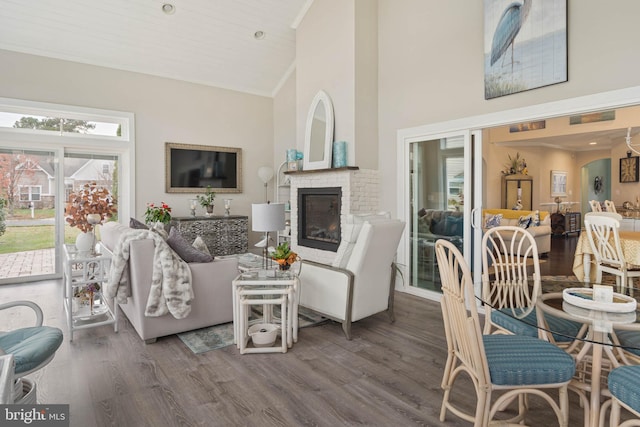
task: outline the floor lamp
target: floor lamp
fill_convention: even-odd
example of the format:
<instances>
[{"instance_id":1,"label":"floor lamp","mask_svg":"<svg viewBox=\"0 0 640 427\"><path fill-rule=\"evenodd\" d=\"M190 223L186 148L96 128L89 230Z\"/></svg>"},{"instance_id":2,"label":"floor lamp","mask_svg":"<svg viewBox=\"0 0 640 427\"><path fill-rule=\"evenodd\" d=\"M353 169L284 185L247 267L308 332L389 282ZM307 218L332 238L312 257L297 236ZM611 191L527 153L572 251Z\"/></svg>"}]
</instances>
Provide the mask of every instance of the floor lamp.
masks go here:
<instances>
[{"instance_id":1,"label":"floor lamp","mask_svg":"<svg viewBox=\"0 0 640 427\"><path fill-rule=\"evenodd\" d=\"M285 213L284 204L276 203L266 203L262 204L252 204L252 230L258 232L264 232L265 234L264 240L255 245L263 248L263 267L266 271L267 268L269 233L279 231L285 229Z\"/></svg>"},{"instance_id":2,"label":"floor lamp","mask_svg":"<svg viewBox=\"0 0 640 427\"><path fill-rule=\"evenodd\" d=\"M263 166L258 169L258 175L261 180L264 184L265 192L265 203L269 202L268 201L268 184L272 179L274 175L274 169L268 166Z\"/></svg>"}]
</instances>

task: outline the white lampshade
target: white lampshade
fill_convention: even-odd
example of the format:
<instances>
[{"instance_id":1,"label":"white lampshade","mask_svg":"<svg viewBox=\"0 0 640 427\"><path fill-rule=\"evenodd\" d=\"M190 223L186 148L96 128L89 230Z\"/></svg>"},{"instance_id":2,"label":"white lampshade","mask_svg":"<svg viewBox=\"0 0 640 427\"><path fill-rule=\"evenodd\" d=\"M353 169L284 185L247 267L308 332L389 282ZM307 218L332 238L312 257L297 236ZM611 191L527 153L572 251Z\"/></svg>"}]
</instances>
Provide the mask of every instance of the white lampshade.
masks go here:
<instances>
[{"instance_id":1,"label":"white lampshade","mask_svg":"<svg viewBox=\"0 0 640 427\"><path fill-rule=\"evenodd\" d=\"M252 230L259 232L269 232L283 230L285 229L285 213L284 204L276 203L266 203L262 204L252 204Z\"/></svg>"},{"instance_id":2,"label":"white lampshade","mask_svg":"<svg viewBox=\"0 0 640 427\"><path fill-rule=\"evenodd\" d=\"M258 175L261 180L264 184L266 184L272 179L274 175L274 169L268 166L263 166L258 169Z\"/></svg>"}]
</instances>

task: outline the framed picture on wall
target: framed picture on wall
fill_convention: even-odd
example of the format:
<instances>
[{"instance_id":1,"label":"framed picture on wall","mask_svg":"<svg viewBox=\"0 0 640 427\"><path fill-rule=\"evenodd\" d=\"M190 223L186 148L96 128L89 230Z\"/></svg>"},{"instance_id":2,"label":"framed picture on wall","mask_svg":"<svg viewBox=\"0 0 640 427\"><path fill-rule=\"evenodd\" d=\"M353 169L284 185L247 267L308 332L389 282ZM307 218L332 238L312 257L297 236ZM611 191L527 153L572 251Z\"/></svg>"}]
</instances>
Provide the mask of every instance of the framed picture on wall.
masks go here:
<instances>
[{"instance_id":1,"label":"framed picture on wall","mask_svg":"<svg viewBox=\"0 0 640 427\"><path fill-rule=\"evenodd\" d=\"M555 197L559 196L560 197L567 196L567 171L551 171L551 197Z\"/></svg>"},{"instance_id":2,"label":"framed picture on wall","mask_svg":"<svg viewBox=\"0 0 640 427\"><path fill-rule=\"evenodd\" d=\"M567 0L547 0L543 1L525 0L514 2L510 0L484 0L484 54L485 100L568 81L567 40Z\"/></svg>"},{"instance_id":3,"label":"framed picture on wall","mask_svg":"<svg viewBox=\"0 0 640 427\"><path fill-rule=\"evenodd\" d=\"M620 183L637 182L639 181L639 156L628 156L628 157L620 159Z\"/></svg>"}]
</instances>

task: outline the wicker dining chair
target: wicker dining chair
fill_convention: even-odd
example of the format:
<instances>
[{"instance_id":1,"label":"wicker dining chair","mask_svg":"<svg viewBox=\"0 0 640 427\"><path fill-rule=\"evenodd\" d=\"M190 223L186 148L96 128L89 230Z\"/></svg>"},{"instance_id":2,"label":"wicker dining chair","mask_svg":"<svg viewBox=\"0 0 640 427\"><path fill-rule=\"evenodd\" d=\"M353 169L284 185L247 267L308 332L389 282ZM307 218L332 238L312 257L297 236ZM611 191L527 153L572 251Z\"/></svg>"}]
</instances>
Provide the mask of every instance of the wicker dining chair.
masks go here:
<instances>
[{"instance_id":1,"label":"wicker dining chair","mask_svg":"<svg viewBox=\"0 0 640 427\"><path fill-rule=\"evenodd\" d=\"M523 420L526 414L526 395L530 394L540 396L548 403L556 415L560 426L568 426L568 384L575 372L575 362L571 356L553 344L533 337L513 335L482 335L470 270L461 252L451 242L441 239L436 242L435 247L443 294L441 303L448 353L442 384L444 394L439 421L444 422L447 410L478 427L488 426L498 412L514 401L518 400L518 414L509 420L499 420L503 422L515 423ZM466 373L472 380L477 397L476 408L473 414L464 411L451 401L451 391L457 378L460 373ZM492 398L494 391L498 396L492 404ZM557 402L547 390L558 396Z\"/></svg>"},{"instance_id":2,"label":"wicker dining chair","mask_svg":"<svg viewBox=\"0 0 640 427\"><path fill-rule=\"evenodd\" d=\"M535 307L537 299L541 292L540 262L535 238L524 228L513 226L498 226L486 230L482 240L482 296L485 312L484 334L512 334L536 337L540 336L539 323L546 325L546 329L556 331L549 339L559 343L567 344L573 342L573 337L586 334L586 327L580 323L548 315L539 320Z\"/></svg>"},{"instance_id":3,"label":"wicker dining chair","mask_svg":"<svg viewBox=\"0 0 640 427\"><path fill-rule=\"evenodd\" d=\"M43 325L43 313L39 305L31 301L14 301L0 304L0 310L9 309L15 307L27 307L35 313L35 326L26 327L0 332L0 348L4 353L13 355L15 365L14 376L16 383L14 402L19 404L36 403L36 385L25 380L22 388L23 377L43 368L53 359L63 340L63 332L58 328ZM29 396L22 395L29 391Z\"/></svg>"},{"instance_id":4,"label":"wicker dining chair","mask_svg":"<svg viewBox=\"0 0 640 427\"><path fill-rule=\"evenodd\" d=\"M608 388L612 396L610 420L610 427L640 426L640 365L634 365L632 366L621 366L612 370L608 376ZM620 423L621 408L624 408L631 412L636 418Z\"/></svg>"}]
</instances>

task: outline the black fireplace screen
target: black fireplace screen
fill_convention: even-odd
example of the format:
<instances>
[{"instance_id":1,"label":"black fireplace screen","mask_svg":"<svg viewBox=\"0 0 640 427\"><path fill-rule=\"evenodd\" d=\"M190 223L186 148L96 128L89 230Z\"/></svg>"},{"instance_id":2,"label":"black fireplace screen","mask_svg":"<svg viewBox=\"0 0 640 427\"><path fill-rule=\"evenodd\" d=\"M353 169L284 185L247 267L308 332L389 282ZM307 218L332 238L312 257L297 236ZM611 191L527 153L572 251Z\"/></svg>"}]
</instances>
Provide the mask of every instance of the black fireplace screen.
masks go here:
<instances>
[{"instance_id":1,"label":"black fireplace screen","mask_svg":"<svg viewBox=\"0 0 640 427\"><path fill-rule=\"evenodd\" d=\"M341 237L340 219L341 207L341 190L338 186L334 188L304 188L298 189L298 204L299 210L298 215L299 219L298 224L298 244L303 246L336 252L340 243Z\"/></svg>"}]
</instances>

